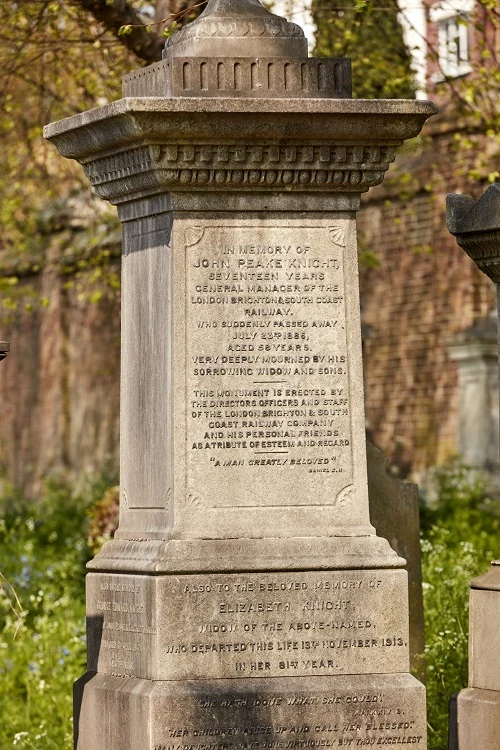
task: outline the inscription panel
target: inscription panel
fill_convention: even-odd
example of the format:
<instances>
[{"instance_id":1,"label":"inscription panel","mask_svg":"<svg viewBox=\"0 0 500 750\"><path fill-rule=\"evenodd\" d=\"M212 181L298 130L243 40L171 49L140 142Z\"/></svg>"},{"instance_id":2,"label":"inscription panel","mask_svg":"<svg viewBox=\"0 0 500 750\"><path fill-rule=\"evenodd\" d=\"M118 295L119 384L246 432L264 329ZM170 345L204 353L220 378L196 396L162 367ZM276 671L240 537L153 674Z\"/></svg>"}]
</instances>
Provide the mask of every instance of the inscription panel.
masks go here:
<instances>
[{"instance_id":1,"label":"inscription panel","mask_svg":"<svg viewBox=\"0 0 500 750\"><path fill-rule=\"evenodd\" d=\"M149 576L139 575L114 575L95 573L88 573L87 578L87 621L88 667L90 671L98 671L119 676L150 676L154 657L157 633L156 614L155 579Z\"/></svg>"},{"instance_id":2,"label":"inscription panel","mask_svg":"<svg viewBox=\"0 0 500 750\"><path fill-rule=\"evenodd\" d=\"M250 678L403 672L409 668L407 590L406 572L401 570L226 574L163 576L88 574L89 668L103 673L168 680L177 679Z\"/></svg>"},{"instance_id":3,"label":"inscription panel","mask_svg":"<svg viewBox=\"0 0 500 750\"><path fill-rule=\"evenodd\" d=\"M341 218L321 226L225 225L191 225L185 232L186 270L186 425L187 507L211 507L342 506L353 491L353 438L350 357L352 342L348 340L351 308L345 275L346 255L356 254L353 221Z\"/></svg>"},{"instance_id":4,"label":"inscription panel","mask_svg":"<svg viewBox=\"0 0 500 750\"><path fill-rule=\"evenodd\" d=\"M224 683L224 688L210 691L210 683L194 683L189 696L180 691L159 701L158 710L153 719L152 750L303 750L319 748L402 746L426 747L425 692L423 686L409 676L393 675L389 677L338 677L334 679L303 679L292 685L286 680L261 681L256 688L233 688Z\"/></svg>"},{"instance_id":5,"label":"inscription panel","mask_svg":"<svg viewBox=\"0 0 500 750\"><path fill-rule=\"evenodd\" d=\"M262 677L292 675L389 673L408 670L408 625L406 572L386 571L347 571L264 574L163 577L159 583L158 619L159 625L158 657L161 679L243 677Z\"/></svg>"}]
</instances>

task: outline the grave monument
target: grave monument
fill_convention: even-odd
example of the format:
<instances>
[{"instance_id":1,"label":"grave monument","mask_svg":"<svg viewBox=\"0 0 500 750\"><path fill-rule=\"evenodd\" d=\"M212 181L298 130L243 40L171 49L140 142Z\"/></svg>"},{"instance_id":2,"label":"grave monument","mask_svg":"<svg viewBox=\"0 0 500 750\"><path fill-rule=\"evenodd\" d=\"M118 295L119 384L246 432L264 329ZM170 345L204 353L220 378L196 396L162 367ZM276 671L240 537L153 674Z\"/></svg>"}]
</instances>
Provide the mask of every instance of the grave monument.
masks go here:
<instances>
[{"instance_id":1,"label":"grave monument","mask_svg":"<svg viewBox=\"0 0 500 750\"><path fill-rule=\"evenodd\" d=\"M468 687L460 691L450 702L450 721L449 750L477 750L498 747L500 728L500 560L495 560L487 573L472 580L470 586ZM500 185L496 184L489 187L477 201L467 196L451 193L447 197L447 226L460 245L483 272L496 284L498 293L500 281Z\"/></svg>"},{"instance_id":2,"label":"grave monument","mask_svg":"<svg viewBox=\"0 0 500 750\"><path fill-rule=\"evenodd\" d=\"M80 750L275 750L399 744L426 747L425 690L409 673L407 576L403 561L369 524L355 218L362 192L381 182L398 145L417 134L435 108L429 101L352 101L348 59L309 59L302 29L265 10L257 0L211 0L201 17L169 38L162 61L124 77L122 100L47 126L45 133L65 157L79 160L99 196L116 204L123 227L120 526L115 536L90 564L87 582L88 622L88 672L76 685L76 747Z\"/></svg>"}]
</instances>

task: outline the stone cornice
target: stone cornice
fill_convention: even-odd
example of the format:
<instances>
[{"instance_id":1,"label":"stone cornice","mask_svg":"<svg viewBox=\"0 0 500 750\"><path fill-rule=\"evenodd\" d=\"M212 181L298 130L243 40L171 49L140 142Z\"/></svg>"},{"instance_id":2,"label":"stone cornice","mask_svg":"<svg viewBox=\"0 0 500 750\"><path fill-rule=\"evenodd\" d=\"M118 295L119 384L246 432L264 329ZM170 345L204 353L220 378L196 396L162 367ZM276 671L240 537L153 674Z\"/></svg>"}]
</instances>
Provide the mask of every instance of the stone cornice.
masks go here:
<instances>
[{"instance_id":1,"label":"stone cornice","mask_svg":"<svg viewBox=\"0 0 500 750\"><path fill-rule=\"evenodd\" d=\"M160 192L245 192L360 193L381 182L399 144L418 133L427 117L435 112L435 106L428 102L389 100L385 101L292 99L170 99L154 97L122 100L46 127L45 136L53 142L64 156L76 159L81 163L99 196L115 203Z\"/></svg>"},{"instance_id":2,"label":"stone cornice","mask_svg":"<svg viewBox=\"0 0 500 750\"><path fill-rule=\"evenodd\" d=\"M457 242L475 263L480 270L496 283L500 283L500 186L496 184L490 186L476 202L471 198L460 194L448 194L447 199L447 223L448 229L456 238Z\"/></svg>"},{"instance_id":3,"label":"stone cornice","mask_svg":"<svg viewBox=\"0 0 500 750\"><path fill-rule=\"evenodd\" d=\"M124 152L95 159L84 164L84 170L99 196L113 202L121 202L126 180L128 196L132 192L157 191L160 187L170 192L209 190L232 191L309 191L362 192L382 181L385 171L395 156L395 147L333 145L329 146L278 145L208 144L179 144L166 143L131 148Z\"/></svg>"},{"instance_id":4,"label":"stone cornice","mask_svg":"<svg viewBox=\"0 0 500 750\"><path fill-rule=\"evenodd\" d=\"M479 232L468 234L456 235L456 240L459 245L469 256L474 261L478 268L497 284L500 283L500 230L488 232Z\"/></svg>"}]
</instances>

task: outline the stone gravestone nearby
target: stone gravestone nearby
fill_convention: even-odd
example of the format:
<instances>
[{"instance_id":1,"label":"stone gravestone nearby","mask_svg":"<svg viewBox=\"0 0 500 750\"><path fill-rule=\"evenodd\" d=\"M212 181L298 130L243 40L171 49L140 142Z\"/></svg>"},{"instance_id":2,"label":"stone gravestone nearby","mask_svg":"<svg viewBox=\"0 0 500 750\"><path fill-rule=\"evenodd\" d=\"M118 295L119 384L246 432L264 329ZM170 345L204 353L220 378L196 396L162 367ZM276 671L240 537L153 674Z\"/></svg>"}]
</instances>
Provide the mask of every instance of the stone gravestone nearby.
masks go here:
<instances>
[{"instance_id":1,"label":"stone gravestone nearby","mask_svg":"<svg viewBox=\"0 0 500 750\"><path fill-rule=\"evenodd\" d=\"M469 628L469 674L468 687L460 692L451 703L450 718L450 750L475 750L498 747L500 727L500 562L496 560L486 574L471 580ZM447 223L449 231L456 236L458 244L464 249L482 271L498 285L500 281L500 185L491 185L477 202L466 196L453 194L447 195Z\"/></svg>"},{"instance_id":2,"label":"stone gravestone nearby","mask_svg":"<svg viewBox=\"0 0 500 750\"><path fill-rule=\"evenodd\" d=\"M417 485L397 479L387 472L387 460L383 453L367 440L367 464L370 519L378 534L388 540L392 548L405 559L408 575L410 664L412 673L421 679L425 679L425 660L424 655L425 645L420 536L419 497Z\"/></svg>"},{"instance_id":3,"label":"stone gravestone nearby","mask_svg":"<svg viewBox=\"0 0 500 750\"><path fill-rule=\"evenodd\" d=\"M381 181L399 143L417 134L435 107L427 101L351 101L349 61L307 59L307 44L300 28L266 11L256 0L211 0L202 16L169 39L163 61L125 77L123 100L48 126L45 133L63 155L80 161L99 195L117 205L123 228L123 279L121 431L121 517L116 536L91 563L88 578L88 672L76 686L76 745L82 750L276 750L394 744L426 746L425 688L409 674L407 575L403 561L371 527L368 505L355 218L361 193Z\"/></svg>"},{"instance_id":4,"label":"stone gravestone nearby","mask_svg":"<svg viewBox=\"0 0 500 750\"><path fill-rule=\"evenodd\" d=\"M497 316L495 314L478 321L471 327L454 335L448 343L449 358L457 363L459 391L459 438L460 454L468 466L489 472L493 481L497 486L500 478L499 453L499 409L498 386L498 345Z\"/></svg>"}]
</instances>

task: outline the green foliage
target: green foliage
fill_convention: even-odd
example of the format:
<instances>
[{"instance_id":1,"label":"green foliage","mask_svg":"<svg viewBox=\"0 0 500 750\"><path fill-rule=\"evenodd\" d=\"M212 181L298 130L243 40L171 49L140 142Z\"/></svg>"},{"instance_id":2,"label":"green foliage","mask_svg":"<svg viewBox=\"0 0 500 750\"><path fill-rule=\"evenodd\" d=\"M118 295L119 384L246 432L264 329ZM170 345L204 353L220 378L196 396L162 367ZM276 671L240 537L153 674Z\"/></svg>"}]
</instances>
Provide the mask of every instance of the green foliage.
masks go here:
<instances>
[{"instance_id":1,"label":"green foliage","mask_svg":"<svg viewBox=\"0 0 500 750\"><path fill-rule=\"evenodd\" d=\"M131 55L110 33L105 31L73 2L42 0L24 0L20 3L8 0L0 4L0 90L3 106L0 116L0 141L3 157L0 167L0 223L2 227L1 261L11 261L40 251L46 242L38 225L38 216L52 203L72 190L89 189L79 166L58 156L53 146L42 139L42 128L46 123L107 102L120 96L121 75L138 65Z\"/></svg>"},{"instance_id":2,"label":"green foliage","mask_svg":"<svg viewBox=\"0 0 500 750\"><path fill-rule=\"evenodd\" d=\"M498 514L498 503L488 497L484 480L457 462L437 473L438 502L432 506L423 506L421 517L422 535L424 606L426 641L429 750L447 750L448 702L452 694L467 686L468 618L469 585L472 578L488 570L491 560L498 556L500 521Z\"/></svg>"},{"instance_id":3,"label":"green foliage","mask_svg":"<svg viewBox=\"0 0 500 750\"><path fill-rule=\"evenodd\" d=\"M333 0L312 0L312 11L317 27L315 55L320 56L345 57L351 58L353 75L353 95L357 98L414 98L413 76L410 66L410 58L403 40L402 30L397 18L398 10L396 2L384 0L344 0L341 5Z\"/></svg>"},{"instance_id":4,"label":"green foliage","mask_svg":"<svg viewBox=\"0 0 500 750\"><path fill-rule=\"evenodd\" d=\"M44 495L38 503L29 503L14 492L7 493L0 502L0 546L2 550L0 574L0 745L2 749L12 747L41 750L72 750L72 683L85 671L85 618L84 585L85 566L89 553L85 539L85 530L89 510L109 484L104 480L95 483L79 493L72 492L67 485L54 482L48 483Z\"/></svg>"},{"instance_id":5,"label":"green foliage","mask_svg":"<svg viewBox=\"0 0 500 750\"><path fill-rule=\"evenodd\" d=\"M93 507L87 536L89 547L93 555L97 553L105 542L112 538L118 525L119 513L119 487L115 486L110 488L98 502Z\"/></svg>"}]
</instances>

